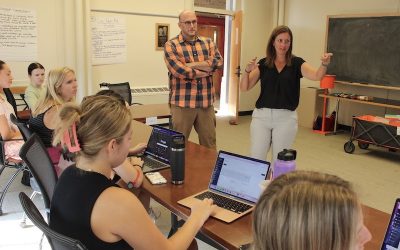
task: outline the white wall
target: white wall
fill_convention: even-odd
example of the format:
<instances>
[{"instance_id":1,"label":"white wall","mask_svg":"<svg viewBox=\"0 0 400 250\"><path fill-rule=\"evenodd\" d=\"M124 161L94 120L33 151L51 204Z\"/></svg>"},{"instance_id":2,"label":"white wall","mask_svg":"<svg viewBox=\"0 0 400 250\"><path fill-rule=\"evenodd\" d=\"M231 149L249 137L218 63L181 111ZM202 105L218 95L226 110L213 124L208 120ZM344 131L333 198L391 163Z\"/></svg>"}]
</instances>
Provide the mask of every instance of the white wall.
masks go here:
<instances>
[{"instance_id":1,"label":"white wall","mask_svg":"<svg viewBox=\"0 0 400 250\"><path fill-rule=\"evenodd\" d=\"M132 88L133 87L162 86L168 86L167 69L163 60L164 56L162 51L155 49L155 27L156 23L165 23L170 24L170 38L176 36L179 32L177 15L184 9L184 0L165 1L161 0L155 0L150 3L143 1L136 1L133 5L131 1L125 1L91 0L91 14L97 16L118 16L126 19L127 35L127 62L122 64L102 65L92 66L92 76L93 90L97 90L100 82L109 82L113 83L129 81ZM110 11L112 13L105 13L97 11L102 10Z\"/></svg>"},{"instance_id":2,"label":"white wall","mask_svg":"<svg viewBox=\"0 0 400 250\"><path fill-rule=\"evenodd\" d=\"M41 63L47 70L64 64L65 59L64 55L63 30L63 8L64 4L62 0L46 0L36 1L14 0L1 0L1 7L35 10L37 18L38 56L37 61ZM20 62L6 61L10 66L13 73L15 85L25 85L29 83L27 72L27 67L32 62ZM3 60L0 54L0 60Z\"/></svg>"},{"instance_id":3,"label":"white wall","mask_svg":"<svg viewBox=\"0 0 400 250\"><path fill-rule=\"evenodd\" d=\"M295 54L302 57L308 62L315 66L320 65L320 57L325 48L326 24L327 15L354 14L383 13L388 13L399 12L400 0L379 0L381 1L369 0L335 1L323 0L316 1L314 0L285 0L285 24L289 26L293 31L294 41L293 45ZM352 115L370 114L383 116L385 112L399 114L399 110L392 110L369 105L341 102L339 117L339 123L351 125L351 119ZM400 100L400 91L390 91L373 89L358 87L345 87L336 85L335 92L347 92L374 96ZM311 85L318 86L319 82L312 82L308 80L302 80L302 85ZM331 111L333 108L333 102L331 102Z\"/></svg>"}]
</instances>

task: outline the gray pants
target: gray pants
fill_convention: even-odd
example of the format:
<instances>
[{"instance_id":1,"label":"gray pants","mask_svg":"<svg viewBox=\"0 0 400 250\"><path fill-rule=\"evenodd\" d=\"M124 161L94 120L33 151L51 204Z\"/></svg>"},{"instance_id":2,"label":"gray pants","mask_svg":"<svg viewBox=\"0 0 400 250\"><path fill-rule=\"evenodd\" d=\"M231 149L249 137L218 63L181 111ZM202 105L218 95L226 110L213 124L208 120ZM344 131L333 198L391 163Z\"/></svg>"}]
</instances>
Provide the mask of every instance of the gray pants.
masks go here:
<instances>
[{"instance_id":1,"label":"gray pants","mask_svg":"<svg viewBox=\"0 0 400 250\"><path fill-rule=\"evenodd\" d=\"M297 112L283 109L271 109L267 108L257 109L257 108L253 111L250 129L251 135L251 156L258 159L265 160L268 152L272 144L272 160L275 161L279 152L286 148L291 148L297 133L298 123Z\"/></svg>"}]
</instances>

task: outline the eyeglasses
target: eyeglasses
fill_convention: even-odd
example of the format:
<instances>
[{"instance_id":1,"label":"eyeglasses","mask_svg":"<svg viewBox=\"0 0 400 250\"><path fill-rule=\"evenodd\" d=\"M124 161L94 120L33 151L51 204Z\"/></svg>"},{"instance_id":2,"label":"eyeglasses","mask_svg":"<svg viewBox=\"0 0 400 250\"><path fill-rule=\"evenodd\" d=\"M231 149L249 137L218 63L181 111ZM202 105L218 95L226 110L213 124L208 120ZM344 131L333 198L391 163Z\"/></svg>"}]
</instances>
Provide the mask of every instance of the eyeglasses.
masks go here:
<instances>
[{"instance_id":1,"label":"eyeglasses","mask_svg":"<svg viewBox=\"0 0 400 250\"><path fill-rule=\"evenodd\" d=\"M197 25L197 20L194 20L190 21L181 22L179 23L183 23L187 26L193 25L193 26Z\"/></svg>"}]
</instances>

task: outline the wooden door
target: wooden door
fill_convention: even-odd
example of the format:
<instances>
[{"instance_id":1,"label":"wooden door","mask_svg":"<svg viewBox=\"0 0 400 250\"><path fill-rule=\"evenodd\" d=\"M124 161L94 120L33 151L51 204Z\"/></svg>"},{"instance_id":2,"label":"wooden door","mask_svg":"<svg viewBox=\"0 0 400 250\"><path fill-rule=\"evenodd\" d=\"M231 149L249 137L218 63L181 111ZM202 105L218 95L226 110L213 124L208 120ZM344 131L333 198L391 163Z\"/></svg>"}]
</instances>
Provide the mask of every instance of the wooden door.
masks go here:
<instances>
[{"instance_id":1,"label":"wooden door","mask_svg":"<svg viewBox=\"0 0 400 250\"><path fill-rule=\"evenodd\" d=\"M198 35L211 38L216 45L221 54L222 57L224 57L224 45L225 23L225 18L210 17L200 16L198 18ZM213 82L216 94L216 98L219 99L221 87L221 83L223 74L223 69L218 69L213 75Z\"/></svg>"},{"instance_id":2,"label":"wooden door","mask_svg":"<svg viewBox=\"0 0 400 250\"><path fill-rule=\"evenodd\" d=\"M229 64L230 69L228 95L228 111L232 116L229 121L230 124L234 125L238 124L239 99L239 92L240 70L241 41L242 17L242 11L239 11L234 14L232 22L231 38L230 61L230 66Z\"/></svg>"}]
</instances>

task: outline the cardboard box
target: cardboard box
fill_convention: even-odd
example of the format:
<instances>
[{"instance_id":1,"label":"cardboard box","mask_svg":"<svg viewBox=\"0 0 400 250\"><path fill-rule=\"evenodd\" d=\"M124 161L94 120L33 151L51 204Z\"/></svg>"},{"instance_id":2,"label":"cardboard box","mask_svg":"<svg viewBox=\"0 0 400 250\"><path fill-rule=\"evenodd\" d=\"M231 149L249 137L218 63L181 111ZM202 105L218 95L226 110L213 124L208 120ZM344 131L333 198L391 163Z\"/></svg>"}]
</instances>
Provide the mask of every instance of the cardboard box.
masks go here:
<instances>
[{"instance_id":1,"label":"cardboard box","mask_svg":"<svg viewBox=\"0 0 400 250\"><path fill-rule=\"evenodd\" d=\"M312 87L302 87L300 90L300 98L299 105L297 109L298 117L298 122L299 126L300 126L312 129L314 121L318 115L322 116L323 102L323 98L317 96L323 93L323 89Z\"/></svg>"}]
</instances>

